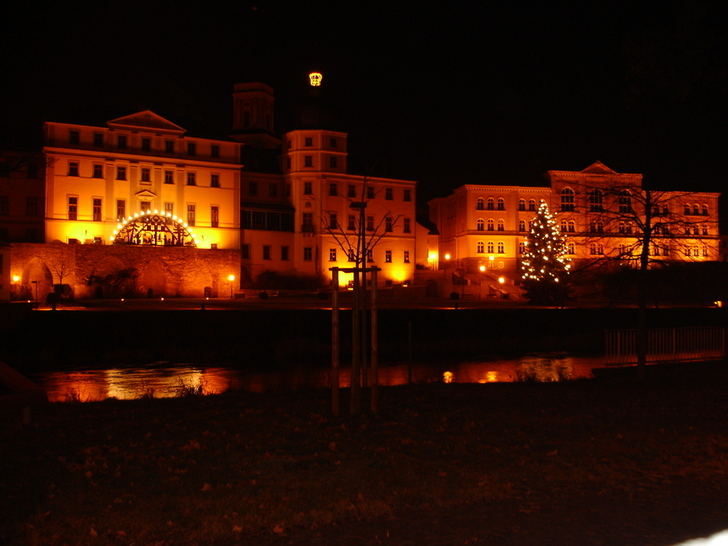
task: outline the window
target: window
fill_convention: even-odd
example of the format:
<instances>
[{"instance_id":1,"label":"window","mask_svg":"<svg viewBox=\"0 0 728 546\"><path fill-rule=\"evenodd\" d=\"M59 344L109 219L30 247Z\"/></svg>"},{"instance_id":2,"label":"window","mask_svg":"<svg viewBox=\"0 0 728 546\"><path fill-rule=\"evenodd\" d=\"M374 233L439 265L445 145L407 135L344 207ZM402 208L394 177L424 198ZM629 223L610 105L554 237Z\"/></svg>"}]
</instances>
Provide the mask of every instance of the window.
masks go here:
<instances>
[{"instance_id":1,"label":"window","mask_svg":"<svg viewBox=\"0 0 728 546\"><path fill-rule=\"evenodd\" d=\"M186 184L189 186L195 186L196 184L196 173L194 172L187 172L186 175Z\"/></svg>"},{"instance_id":2,"label":"window","mask_svg":"<svg viewBox=\"0 0 728 546\"><path fill-rule=\"evenodd\" d=\"M148 168L141 168L141 181L143 182L147 182L147 183L151 182L151 176L150 169Z\"/></svg>"},{"instance_id":3,"label":"window","mask_svg":"<svg viewBox=\"0 0 728 546\"><path fill-rule=\"evenodd\" d=\"M391 263L392 261L392 251L390 250L385 250L385 263Z\"/></svg>"},{"instance_id":4,"label":"window","mask_svg":"<svg viewBox=\"0 0 728 546\"><path fill-rule=\"evenodd\" d=\"M210 185L211 187L215 188L219 188L220 186L220 175L218 174L211 174Z\"/></svg>"},{"instance_id":5,"label":"window","mask_svg":"<svg viewBox=\"0 0 728 546\"><path fill-rule=\"evenodd\" d=\"M525 242L519 242L518 249L519 254L525 254L526 244Z\"/></svg>"},{"instance_id":6,"label":"window","mask_svg":"<svg viewBox=\"0 0 728 546\"><path fill-rule=\"evenodd\" d=\"M411 221L408 217L403 220L403 233L411 233Z\"/></svg>"},{"instance_id":7,"label":"window","mask_svg":"<svg viewBox=\"0 0 728 546\"><path fill-rule=\"evenodd\" d=\"M505 253L505 247L504 242L498 242L497 245L497 251L500 255L501 254Z\"/></svg>"},{"instance_id":8,"label":"window","mask_svg":"<svg viewBox=\"0 0 728 546\"><path fill-rule=\"evenodd\" d=\"M392 232L393 230L393 218L388 216L385 219L385 232Z\"/></svg>"},{"instance_id":9,"label":"window","mask_svg":"<svg viewBox=\"0 0 728 546\"><path fill-rule=\"evenodd\" d=\"M94 164L93 167L93 178L103 178L103 165L99 164Z\"/></svg>"},{"instance_id":10,"label":"window","mask_svg":"<svg viewBox=\"0 0 728 546\"><path fill-rule=\"evenodd\" d=\"M68 215L68 220L77 220L78 196L69 196L67 201Z\"/></svg>"},{"instance_id":11,"label":"window","mask_svg":"<svg viewBox=\"0 0 728 546\"><path fill-rule=\"evenodd\" d=\"M140 203L140 207L142 211L146 211L151 210L151 202L149 201L141 201Z\"/></svg>"},{"instance_id":12,"label":"window","mask_svg":"<svg viewBox=\"0 0 728 546\"><path fill-rule=\"evenodd\" d=\"M193 226L197 225L196 224L196 208L195 204L188 204L187 207L187 221L188 225Z\"/></svg>"},{"instance_id":13,"label":"window","mask_svg":"<svg viewBox=\"0 0 728 546\"><path fill-rule=\"evenodd\" d=\"M521 211L525 211L526 209L526 203L524 199L519 199L518 204L518 210Z\"/></svg>"},{"instance_id":14,"label":"window","mask_svg":"<svg viewBox=\"0 0 728 546\"><path fill-rule=\"evenodd\" d=\"M500 219L497 224L497 231L504 231L504 220Z\"/></svg>"},{"instance_id":15,"label":"window","mask_svg":"<svg viewBox=\"0 0 728 546\"><path fill-rule=\"evenodd\" d=\"M628 213L632 211L631 202L631 196L628 191L624 190L625 191L621 191L618 197L618 209L620 213Z\"/></svg>"},{"instance_id":16,"label":"window","mask_svg":"<svg viewBox=\"0 0 728 546\"><path fill-rule=\"evenodd\" d=\"M708 257L709 255L708 248L707 246L703 246L702 249L702 253L703 257Z\"/></svg>"},{"instance_id":17,"label":"window","mask_svg":"<svg viewBox=\"0 0 728 546\"><path fill-rule=\"evenodd\" d=\"M689 204L685 204L684 207L684 214L686 215L690 215L691 213L691 208Z\"/></svg>"},{"instance_id":18,"label":"window","mask_svg":"<svg viewBox=\"0 0 728 546\"><path fill-rule=\"evenodd\" d=\"M601 190L596 189L588 193L589 207L590 212L603 212L603 194Z\"/></svg>"},{"instance_id":19,"label":"window","mask_svg":"<svg viewBox=\"0 0 728 546\"><path fill-rule=\"evenodd\" d=\"M406 263L410 263L410 251L406 250L404 251L403 262Z\"/></svg>"},{"instance_id":20,"label":"window","mask_svg":"<svg viewBox=\"0 0 728 546\"><path fill-rule=\"evenodd\" d=\"M171 154L174 153L174 141L170 140L166 140L165 143L165 153Z\"/></svg>"},{"instance_id":21,"label":"window","mask_svg":"<svg viewBox=\"0 0 728 546\"><path fill-rule=\"evenodd\" d=\"M590 232L595 233L603 233L603 223L600 221L593 221L591 222L590 223Z\"/></svg>"},{"instance_id":22,"label":"window","mask_svg":"<svg viewBox=\"0 0 728 546\"><path fill-rule=\"evenodd\" d=\"M312 137L305 137L304 142L304 146L308 147L312 147L313 146Z\"/></svg>"},{"instance_id":23,"label":"window","mask_svg":"<svg viewBox=\"0 0 728 546\"><path fill-rule=\"evenodd\" d=\"M528 201L528 210L531 211L535 211L536 209L536 207L535 200L532 199Z\"/></svg>"},{"instance_id":24,"label":"window","mask_svg":"<svg viewBox=\"0 0 728 546\"><path fill-rule=\"evenodd\" d=\"M330 248L329 251L329 262L336 262L337 260L337 249L335 248Z\"/></svg>"},{"instance_id":25,"label":"window","mask_svg":"<svg viewBox=\"0 0 728 546\"><path fill-rule=\"evenodd\" d=\"M698 204L694 204L693 207L692 211L693 215L699 215L700 213L700 209Z\"/></svg>"},{"instance_id":26,"label":"window","mask_svg":"<svg viewBox=\"0 0 728 546\"><path fill-rule=\"evenodd\" d=\"M164 205L164 210L165 214L169 214L172 215L174 214L174 203L172 202L165 202Z\"/></svg>"},{"instance_id":27,"label":"window","mask_svg":"<svg viewBox=\"0 0 728 546\"><path fill-rule=\"evenodd\" d=\"M525 232L526 230L526 224L525 220L519 220L518 227L518 231L521 232Z\"/></svg>"},{"instance_id":28,"label":"window","mask_svg":"<svg viewBox=\"0 0 728 546\"><path fill-rule=\"evenodd\" d=\"M304 158L304 167L313 167L313 156L309 155L305 155Z\"/></svg>"},{"instance_id":29,"label":"window","mask_svg":"<svg viewBox=\"0 0 728 546\"><path fill-rule=\"evenodd\" d=\"M271 246L269 245L263 245L262 249L263 259L264 260L271 260Z\"/></svg>"},{"instance_id":30,"label":"window","mask_svg":"<svg viewBox=\"0 0 728 546\"><path fill-rule=\"evenodd\" d=\"M372 216L367 216L366 221L366 230L369 231L374 231L374 217Z\"/></svg>"},{"instance_id":31,"label":"window","mask_svg":"<svg viewBox=\"0 0 728 546\"><path fill-rule=\"evenodd\" d=\"M123 135L118 135L117 140L117 148L120 149L126 149L128 144L127 143L127 136Z\"/></svg>"},{"instance_id":32,"label":"window","mask_svg":"<svg viewBox=\"0 0 728 546\"><path fill-rule=\"evenodd\" d=\"M335 183L330 183L329 186L329 196L337 196L338 194L338 185Z\"/></svg>"},{"instance_id":33,"label":"window","mask_svg":"<svg viewBox=\"0 0 728 546\"><path fill-rule=\"evenodd\" d=\"M494 231L494 220L492 219L488 219L487 222L487 231Z\"/></svg>"},{"instance_id":34,"label":"window","mask_svg":"<svg viewBox=\"0 0 728 546\"><path fill-rule=\"evenodd\" d=\"M80 141L80 135L79 131L75 130L71 130L69 133L69 143L72 145L79 145Z\"/></svg>"},{"instance_id":35,"label":"window","mask_svg":"<svg viewBox=\"0 0 728 546\"><path fill-rule=\"evenodd\" d=\"M188 142L187 145L187 154L191 156L195 156L196 154L196 143L194 142Z\"/></svg>"},{"instance_id":36,"label":"window","mask_svg":"<svg viewBox=\"0 0 728 546\"><path fill-rule=\"evenodd\" d=\"M596 243L592 243L591 245L590 243L590 255L602 255L604 254L603 245L601 244Z\"/></svg>"},{"instance_id":37,"label":"window","mask_svg":"<svg viewBox=\"0 0 728 546\"><path fill-rule=\"evenodd\" d=\"M39 204L38 197L34 196L30 196L26 198L26 216L33 217L38 216L39 210Z\"/></svg>"},{"instance_id":38,"label":"window","mask_svg":"<svg viewBox=\"0 0 728 546\"><path fill-rule=\"evenodd\" d=\"M491 197L490 196L487 200L487 210L494 210L494 199Z\"/></svg>"},{"instance_id":39,"label":"window","mask_svg":"<svg viewBox=\"0 0 728 546\"><path fill-rule=\"evenodd\" d=\"M487 252L489 253L493 253L494 251L494 245L492 241L489 241L487 244Z\"/></svg>"},{"instance_id":40,"label":"window","mask_svg":"<svg viewBox=\"0 0 728 546\"><path fill-rule=\"evenodd\" d=\"M485 246L483 241L478 241L476 244L476 253L482 254L483 253L484 253Z\"/></svg>"},{"instance_id":41,"label":"window","mask_svg":"<svg viewBox=\"0 0 728 546\"><path fill-rule=\"evenodd\" d=\"M352 184L348 185L347 193L347 197L351 198L355 198L356 196L356 189L355 185L350 185Z\"/></svg>"},{"instance_id":42,"label":"window","mask_svg":"<svg viewBox=\"0 0 728 546\"><path fill-rule=\"evenodd\" d=\"M571 242L570 242L566 244L567 248L567 254L572 255L576 254L575 253L575 243Z\"/></svg>"},{"instance_id":43,"label":"window","mask_svg":"<svg viewBox=\"0 0 728 546\"><path fill-rule=\"evenodd\" d=\"M77 162L69 162L68 169L68 176L72 176L77 177L79 176L79 163Z\"/></svg>"},{"instance_id":44,"label":"window","mask_svg":"<svg viewBox=\"0 0 728 546\"><path fill-rule=\"evenodd\" d=\"M258 185L257 181L249 181L248 184L248 195L253 196L257 196L258 192Z\"/></svg>"},{"instance_id":45,"label":"window","mask_svg":"<svg viewBox=\"0 0 728 546\"><path fill-rule=\"evenodd\" d=\"M92 202L93 208L93 212L92 221L102 221L102 199L98 198L93 198Z\"/></svg>"},{"instance_id":46,"label":"window","mask_svg":"<svg viewBox=\"0 0 728 546\"><path fill-rule=\"evenodd\" d=\"M347 252L347 261L350 262L355 262L355 252L354 250L350 250L348 251Z\"/></svg>"},{"instance_id":47,"label":"window","mask_svg":"<svg viewBox=\"0 0 728 546\"><path fill-rule=\"evenodd\" d=\"M127 168L124 166L118 166L116 172L116 179L119 180L126 180L127 178Z\"/></svg>"},{"instance_id":48,"label":"window","mask_svg":"<svg viewBox=\"0 0 728 546\"><path fill-rule=\"evenodd\" d=\"M707 225L702 225L702 234L705 235L709 235L709 229Z\"/></svg>"},{"instance_id":49,"label":"window","mask_svg":"<svg viewBox=\"0 0 728 546\"><path fill-rule=\"evenodd\" d=\"M707 205L703 204L701 209L702 215L707 216L708 216L709 213Z\"/></svg>"},{"instance_id":50,"label":"window","mask_svg":"<svg viewBox=\"0 0 728 546\"><path fill-rule=\"evenodd\" d=\"M303 260L306 261L312 261L312 247L304 247L303 250Z\"/></svg>"},{"instance_id":51,"label":"window","mask_svg":"<svg viewBox=\"0 0 728 546\"><path fill-rule=\"evenodd\" d=\"M330 157L329 158L329 168L334 169L338 168L338 159L336 156L332 156Z\"/></svg>"},{"instance_id":52,"label":"window","mask_svg":"<svg viewBox=\"0 0 728 546\"><path fill-rule=\"evenodd\" d=\"M476 222L476 230L479 231L484 231L485 222L484 221L482 218L479 218Z\"/></svg>"},{"instance_id":53,"label":"window","mask_svg":"<svg viewBox=\"0 0 728 546\"><path fill-rule=\"evenodd\" d=\"M566 232L568 228L568 224L566 220L562 220L560 223L560 230L563 234L564 233Z\"/></svg>"},{"instance_id":54,"label":"window","mask_svg":"<svg viewBox=\"0 0 728 546\"><path fill-rule=\"evenodd\" d=\"M393 190L391 187L387 187L386 189L385 187L385 199L388 200L393 200Z\"/></svg>"},{"instance_id":55,"label":"window","mask_svg":"<svg viewBox=\"0 0 728 546\"><path fill-rule=\"evenodd\" d=\"M561 211L575 211L575 196L574 191L569 188L564 188L561 192Z\"/></svg>"},{"instance_id":56,"label":"window","mask_svg":"<svg viewBox=\"0 0 728 546\"><path fill-rule=\"evenodd\" d=\"M505 210L505 203L503 198L498 198L497 203L497 210Z\"/></svg>"},{"instance_id":57,"label":"window","mask_svg":"<svg viewBox=\"0 0 728 546\"><path fill-rule=\"evenodd\" d=\"M241 247L241 258L244 259L250 259L250 245L248 244L242 244Z\"/></svg>"},{"instance_id":58,"label":"window","mask_svg":"<svg viewBox=\"0 0 728 546\"><path fill-rule=\"evenodd\" d=\"M94 133L93 138L93 145L96 147L103 147L104 143L104 137L103 133Z\"/></svg>"},{"instance_id":59,"label":"window","mask_svg":"<svg viewBox=\"0 0 728 546\"><path fill-rule=\"evenodd\" d=\"M367 186L367 190L366 193L367 199L372 199L375 197L374 188L373 186Z\"/></svg>"},{"instance_id":60,"label":"window","mask_svg":"<svg viewBox=\"0 0 728 546\"><path fill-rule=\"evenodd\" d=\"M151 149L151 142L150 138L142 138L141 143L141 147L143 151L150 151Z\"/></svg>"},{"instance_id":61,"label":"window","mask_svg":"<svg viewBox=\"0 0 728 546\"><path fill-rule=\"evenodd\" d=\"M214 158L219 158L220 156L220 146L216 144L212 144L211 147L211 157Z\"/></svg>"},{"instance_id":62,"label":"window","mask_svg":"<svg viewBox=\"0 0 728 546\"><path fill-rule=\"evenodd\" d=\"M120 200L120 199L116 201L116 215L117 221L119 221L123 220L126 216L126 204L125 200Z\"/></svg>"},{"instance_id":63,"label":"window","mask_svg":"<svg viewBox=\"0 0 728 546\"><path fill-rule=\"evenodd\" d=\"M329 216L329 229L333 230L337 228L338 226L337 214L335 213L330 213Z\"/></svg>"},{"instance_id":64,"label":"window","mask_svg":"<svg viewBox=\"0 0 728 546\"><path fill-rule=\"evenodd\" d=\"M211 227L215 228L219 227L219 207L217 206L211 206L210 211L211 223Z\"/></svg>"},{"instance_id":65,"label":"window","mask_svg":"<svg viewBox=\"0 0 728 546\"><path fill-rule=\"evenodd\" d=\"M313 232L313 213L302 213L302 232Z\"/></svg>"},{"instance_id":66,"label":"window","mask_svg":"<svg viewBox=\"0 0 728 546\"><path fill-rule=\"evenodd\" d=\"M311 195L313 194L312 189L312 183L310 182L304 182L304 189L303 191L304 195Z\"/></svg>"},{"instance_id":67,"label":"window","mask_svg":"<svg viewBox=\"0 0 728 546\"><path fill-rule=\"evenodd\" d=\"M403 199L405 202L409 202L412 200L411 197L411 190L409 189L405 189L404 192Z\"/></svg>"},{"instance_id":68,"label":"window","mask_svg":"<svg viewBox=\"0 0 728 546\"><path fill-rule=\"evenodd\" d=\"M164 173L164 183L167 184L173 184L174 182L174 172L170 170L165 170Z\"/></svg>"},{"instance_id":69,"label":"window","mask_svg":"<svg viewBox=\"0 0 728 546\"><path fill-rule=\"evenodd\" d=\"M575 223L573 220L569 220L568 222L567 231L570 233L574 233L575 231Z\"/></svg>"},{"instance_id":70,"label":"window","mask_svg":"<svg viewBox=\"0 0 728 546\"><path fill-rule=\"evenodd\" d=\"M288 261L289 259L289 247L284 245L285 246L281 246L281 260L284 261Z\"/></svg>"},{"instance_id":71,"label":"window","mask_svg":"<svg viewBox=\"0 0 728 546\"><path fill-rule=\"evenodd\" d=\"M355 216L353 215L348 215L347 220L347 230L351 231L355 231L356 230L355 221Z\"/></svg>"}]
</instances>

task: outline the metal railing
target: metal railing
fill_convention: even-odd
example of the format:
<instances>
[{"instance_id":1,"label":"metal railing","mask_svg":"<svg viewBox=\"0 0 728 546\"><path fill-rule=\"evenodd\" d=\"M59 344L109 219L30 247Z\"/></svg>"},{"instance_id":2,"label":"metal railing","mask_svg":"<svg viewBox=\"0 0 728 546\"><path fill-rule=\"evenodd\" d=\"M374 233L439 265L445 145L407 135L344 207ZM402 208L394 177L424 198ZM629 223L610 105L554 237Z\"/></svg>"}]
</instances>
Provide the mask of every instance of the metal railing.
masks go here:
<instances>
[{"instance_id":1,"label":"metal railing","mask_svg":"<svg viewBox=\"0 0 728 546\"><path fill-rule=\"evenodd\" d=\"M728 331L725 327L680 327L672 328L649 329L647 340L647 361L667 361L709 359L715 359L724 357L726 353L726 338ZM610 363L625 363L637 361L638 329L623 329L621 330L605 330L605 356Z\"/></svg>"}]
</instances>

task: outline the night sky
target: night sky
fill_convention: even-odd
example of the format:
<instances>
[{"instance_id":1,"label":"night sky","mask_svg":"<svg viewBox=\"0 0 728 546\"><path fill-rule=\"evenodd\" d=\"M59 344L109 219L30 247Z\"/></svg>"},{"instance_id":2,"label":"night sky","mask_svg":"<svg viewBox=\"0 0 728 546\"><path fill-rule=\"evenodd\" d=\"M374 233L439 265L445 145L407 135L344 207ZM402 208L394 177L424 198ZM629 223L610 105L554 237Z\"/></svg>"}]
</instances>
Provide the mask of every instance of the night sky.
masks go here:
<instances>
[{"instance_id":1,"label":"night sky","mask_svg":"<svg viewBox=\"0 0 728 546\"><path fill-rule=\"evenodd\" d=\"M68 2L46 7L5 7L1 39L3 60L3 147L29 145L40 135L43 120L98 123L142 109L151 109L188 129L192 135L226 135L231 120L231 87L238 81L264 81L276 89L279 130L293 129L294 109L306 92L306 72L316 68L324 73L323 99L337 121L334 128L349 131L352 172L418 180L423 201L465 183L540 185L547 169L581 170L597 159L619 171L645 173L647 184L660 189L723 190L726 120L726 40L718 2L664 2L659 9L622 2L546 3L539 7L441 2L427 9L423 4L317 3L315 8L268 3L186 3L169 1L69 7Z\"/></svg>"}]
</instances>

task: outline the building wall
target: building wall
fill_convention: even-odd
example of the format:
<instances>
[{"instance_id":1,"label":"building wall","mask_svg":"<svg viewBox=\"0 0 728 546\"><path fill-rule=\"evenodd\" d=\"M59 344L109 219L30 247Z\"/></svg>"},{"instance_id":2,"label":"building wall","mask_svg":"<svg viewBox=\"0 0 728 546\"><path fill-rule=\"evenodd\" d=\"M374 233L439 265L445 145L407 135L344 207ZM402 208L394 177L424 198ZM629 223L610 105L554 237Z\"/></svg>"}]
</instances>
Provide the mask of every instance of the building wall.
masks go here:
<instances>
[{"instance_id":1,"label":"building wall","mask_svg":"<svg viewBox=\"0 0 728 546\"><path fill-rule=\"evenodd\" d=\"M41 153L28 153L8 151L2 151L0 155L0 242L40 242L44 240L44 162Z\"/></svg>"}]
</instances>

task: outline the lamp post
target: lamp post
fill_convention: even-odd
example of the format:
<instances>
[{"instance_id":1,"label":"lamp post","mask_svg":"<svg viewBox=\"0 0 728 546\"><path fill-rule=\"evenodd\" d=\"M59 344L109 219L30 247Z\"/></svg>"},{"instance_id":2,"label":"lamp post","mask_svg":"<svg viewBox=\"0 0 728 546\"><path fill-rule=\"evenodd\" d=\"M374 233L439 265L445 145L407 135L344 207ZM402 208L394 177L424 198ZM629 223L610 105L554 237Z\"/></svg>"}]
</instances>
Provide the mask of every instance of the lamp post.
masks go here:
<instances>
[{"instance_id":1,"label":"lamp post","mask_svg":"<svg viewBox=\"0 0 728 546\"><path fill-rule=\"evenodd\" d=\"M230 274L229 276L228 274L228 280L230 283L230 298L232 301L233 297L233 282L235 281L236 277L234 274Z\"/></svg>"}]
</instances>

